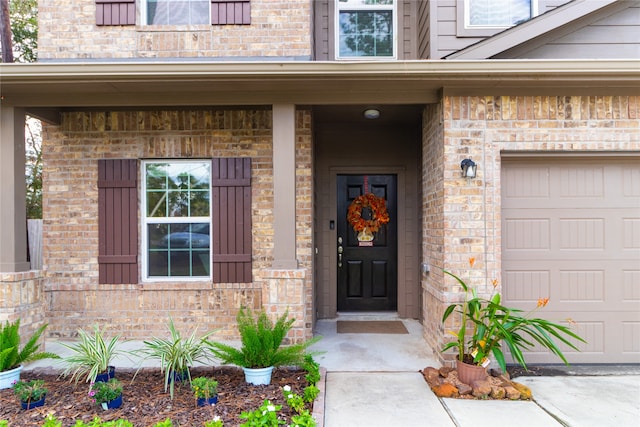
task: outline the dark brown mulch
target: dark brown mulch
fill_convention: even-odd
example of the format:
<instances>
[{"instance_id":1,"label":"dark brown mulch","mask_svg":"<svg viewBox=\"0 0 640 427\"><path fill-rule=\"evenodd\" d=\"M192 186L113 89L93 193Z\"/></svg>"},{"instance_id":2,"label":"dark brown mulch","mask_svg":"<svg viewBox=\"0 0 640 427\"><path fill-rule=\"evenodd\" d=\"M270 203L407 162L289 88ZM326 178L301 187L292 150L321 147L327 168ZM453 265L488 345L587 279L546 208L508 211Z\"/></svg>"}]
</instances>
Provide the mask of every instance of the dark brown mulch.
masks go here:
<instances>
[{"instance_id":1,"label":"dark brown mulch","mask_svg":"<svg viewBox=\"0 0 640 427\"><path fill-rule=\"evenodd\" d=\"M219 384L218 389L219 402L214 406L197 408L188 384L176 385L173 401L164 390L163 376L158 369L144 369L133 379L134 371L116 371L116 377L124 383L123 405L118 409L103 411L87 396L88 384L80 382L76 385L58 377L54 374L42 372L22 372L21 380L44 379L49 390L44 407L26 410L21 409L19 400L14 396L11 389L0 390L0 420L9 420L9 426L22 427L41 426L46 415L51 412L65 427L74 425L76 420L91 421L96 415L104 421L119 419L128 419L135 427L147 427L170 418L175 426L203 426L204 422L219 416L226 427L237 426L244 421L239 417L241 413L259 408L266 398L276 405L283 405L279 416L289 424L292 413L283 396L281 388L286 385L290 385L296 394L302 395L307 383L305 377L306 371L275 368L270 386L255 386L246 384L242 370L238 368L228 367L192 368L192 378L198 376L213 376Z\"/></svg>"}]
</instances>

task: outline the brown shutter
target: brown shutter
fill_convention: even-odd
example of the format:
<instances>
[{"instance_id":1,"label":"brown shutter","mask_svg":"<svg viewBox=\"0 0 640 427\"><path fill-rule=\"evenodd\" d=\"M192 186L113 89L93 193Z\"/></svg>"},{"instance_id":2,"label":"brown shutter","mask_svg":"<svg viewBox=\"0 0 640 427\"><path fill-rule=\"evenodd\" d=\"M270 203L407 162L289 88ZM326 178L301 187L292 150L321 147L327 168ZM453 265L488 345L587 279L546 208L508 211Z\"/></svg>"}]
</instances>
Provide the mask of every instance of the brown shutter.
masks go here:
<instances>
[{"instance_id":1,"label":"brown shutter","mask_svg":"<svg viewBox=\"0 0 640 427\"><path fill-rule=\"evenodd\" d=\"M251 268L252 243L251 232L251 158L216 158L212 161L213 247L213 282L218 283L250 283L252 279Z\"/></svg>"},{"instance_id":2,"label":"brown shutter","mask_svg":"<svg viewBox=\"0 0 640 427\"><path fill-rule=\"evenodd\" d=\"M136 13L135 0L95 0L96 6L96 25L100 26L131 25L135 25Z\"/></svg>"},{"instance_id":3,"label":"brown shutter","mask_svg":"<svg viewBox=\"0 0 640 427\"><path fill-rule=\"evenodd\" d=\"M230 25L234 24L239 25L249 25L251 22L251 17L250 0L211 0L211 25Z\"/></svg>"},{"instance_id":4,"label":"brown shutter","mask_svg":"<svg viewBox=\"0 0 640 427\"><path fill-rule=\"evenodd\" d=\"M99 268L99 284L133 284L138 283L138 254L137 189L137 159L108 159L98 161L98 192L99 254L98 258Z\"/></svg>"}]
</instances>

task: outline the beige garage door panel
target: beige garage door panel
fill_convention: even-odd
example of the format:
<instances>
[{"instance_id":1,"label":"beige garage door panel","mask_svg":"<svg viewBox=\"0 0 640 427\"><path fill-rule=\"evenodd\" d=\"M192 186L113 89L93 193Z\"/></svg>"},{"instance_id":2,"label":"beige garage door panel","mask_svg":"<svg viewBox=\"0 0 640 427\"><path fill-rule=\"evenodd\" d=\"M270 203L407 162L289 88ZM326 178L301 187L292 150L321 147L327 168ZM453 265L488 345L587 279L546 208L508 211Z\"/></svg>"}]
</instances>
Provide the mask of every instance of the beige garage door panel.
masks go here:
<instances>
[{"instance_id":1,"label":"beige garage door panel","mask_svg":"<svg viewBox=\"0 0 640 427\"><path fill-rule=\"evenodd\" d=\"M567 358L574 363L640 363L640 159L585 159L560 157L556 158L503 160L502 189L503 292L506 304L525 310L534 308L539 298L550 298L549 305L539 312L540 316L562 322L569 318L578 323L573 328L589 342L580 345L581 353L566 348ZM558 363L559 359L541 351L531 353L527 359L533 363Z\"/></svg>"}]
</instances>

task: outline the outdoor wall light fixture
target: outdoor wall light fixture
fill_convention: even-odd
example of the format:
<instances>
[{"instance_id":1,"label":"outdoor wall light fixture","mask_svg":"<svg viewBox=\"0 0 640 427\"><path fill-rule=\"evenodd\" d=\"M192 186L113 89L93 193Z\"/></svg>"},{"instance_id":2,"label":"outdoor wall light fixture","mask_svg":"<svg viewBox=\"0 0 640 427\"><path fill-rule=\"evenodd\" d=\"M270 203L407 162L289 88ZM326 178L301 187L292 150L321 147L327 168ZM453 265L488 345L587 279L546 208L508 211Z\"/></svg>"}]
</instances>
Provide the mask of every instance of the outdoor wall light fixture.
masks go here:
<instances>
[{"instance_id":1,"label":"outdoor wall light fixture","mask_svg":"<svg viewBox=\"0 0 640 427\"><path fill-rule=\"evenodd\" d=\"M475 162L474 162L470 159L464 159L461 163L462 175L463 177L470 178L475 178L476 176L476 172L477 166Z\"/></svg>"},{"instance_id":2,"label":"outdoor wall light fixture","mask_svg":"<svg viewBox=\"0 0 640 427\"><path fill-rule=\"evenodd\" d=\"M373 108L367 108L363 113L364 117L367 119L373 120L374 119L378 119L380 116L380 110Z\"/></svg>"}]
</instances>

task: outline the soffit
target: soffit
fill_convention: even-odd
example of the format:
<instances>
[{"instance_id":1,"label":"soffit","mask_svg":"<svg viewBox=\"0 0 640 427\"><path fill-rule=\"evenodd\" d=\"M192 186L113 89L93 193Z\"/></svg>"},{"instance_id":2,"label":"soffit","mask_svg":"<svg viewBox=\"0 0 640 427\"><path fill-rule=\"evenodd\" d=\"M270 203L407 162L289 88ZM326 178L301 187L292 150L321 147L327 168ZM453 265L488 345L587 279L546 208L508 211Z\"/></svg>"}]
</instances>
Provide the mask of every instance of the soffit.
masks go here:
<instances>
[{"instance_id":1,"label":"soffit","mask_svg":"<svg viewBox=\"0 0 640 427\"><path fill-rule=\"evenodd\" d=\"M437 102L442 93L480 95L552 94L557 95L586 94L640 94L640 60L570 60L519 60L354 62L160 63L68 63L0 64L0 93L4 105L29 108L128 107L241 105L270 105L276 103L288 103L310 105L401 104L423 104Z\"/></svg>"}]
</instances>

